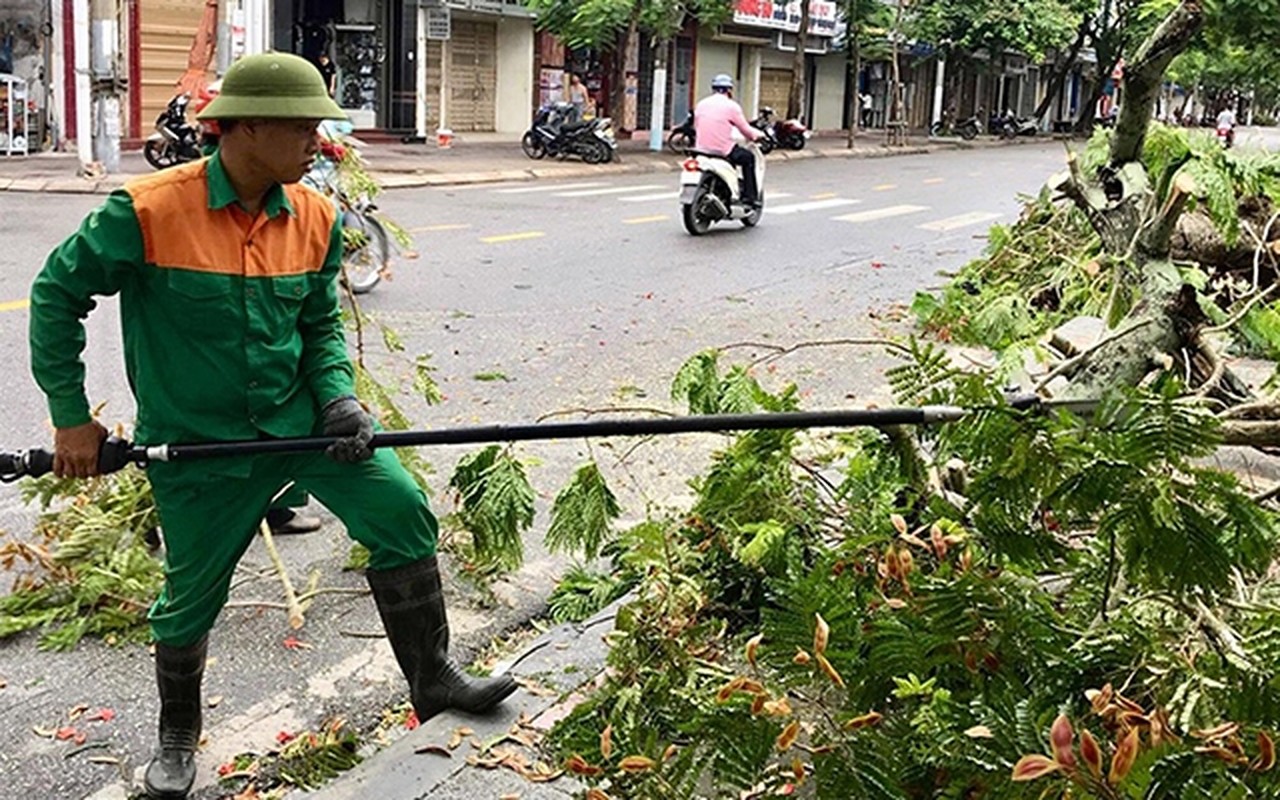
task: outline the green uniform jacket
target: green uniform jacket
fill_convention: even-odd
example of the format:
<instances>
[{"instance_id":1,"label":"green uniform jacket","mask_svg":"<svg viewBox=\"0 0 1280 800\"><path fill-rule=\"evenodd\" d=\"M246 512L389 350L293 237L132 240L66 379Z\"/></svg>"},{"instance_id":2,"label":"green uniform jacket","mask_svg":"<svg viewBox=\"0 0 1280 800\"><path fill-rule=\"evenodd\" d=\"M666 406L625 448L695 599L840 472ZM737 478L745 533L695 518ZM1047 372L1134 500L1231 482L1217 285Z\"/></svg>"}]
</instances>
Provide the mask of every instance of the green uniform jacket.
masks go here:
<instances>
[{"instance_id":1,"label":"green uniform jacket","mask_svg":"<svg viewBox=\"0 0 1280 800\"><path fill-rule=\"evenodd\" d=\"M52 252L32 287L29 331L33 374L47 397L54 427L65 428L90 422L81 355L85 345L84 317L96 306L92 296L119 294L126 369L138 410L135 440L143 444L302 436L316 433L318 409L336 397L353 394L353 370L347 350L336 288L343 250L341 225L331 202L299 184L271 188L261 213L252 218L241 208L218 155L130 182L87 217L78 231Z\"/></svg>"}]
</instances>

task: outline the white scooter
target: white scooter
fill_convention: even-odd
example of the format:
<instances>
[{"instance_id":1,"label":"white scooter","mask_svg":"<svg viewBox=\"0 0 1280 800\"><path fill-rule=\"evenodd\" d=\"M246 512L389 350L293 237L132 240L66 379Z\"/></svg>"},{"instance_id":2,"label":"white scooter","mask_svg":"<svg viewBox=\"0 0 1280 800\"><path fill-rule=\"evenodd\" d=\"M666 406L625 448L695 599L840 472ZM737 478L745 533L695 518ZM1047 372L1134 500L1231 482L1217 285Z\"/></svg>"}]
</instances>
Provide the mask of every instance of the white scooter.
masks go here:
<instances>
[{"instance_id":1,"label":"white scooter","mask_svg":"<svg viewBox=\"0 0 1280 800\"><path fill-rule=\"evenodd\" d=\"M738 169L724 157L692 151L682 165L680 198L684 226L689 233L695 236L705 234L716 221L738 220L746 227L754 227L760 220L763 212L765 165L765 154L773 149L773 143L766 133L758 143L739 143L754 153L756 175L760 204L754 208L748 208L741 202L741 190Z\"/></svg>"}]
</instances>

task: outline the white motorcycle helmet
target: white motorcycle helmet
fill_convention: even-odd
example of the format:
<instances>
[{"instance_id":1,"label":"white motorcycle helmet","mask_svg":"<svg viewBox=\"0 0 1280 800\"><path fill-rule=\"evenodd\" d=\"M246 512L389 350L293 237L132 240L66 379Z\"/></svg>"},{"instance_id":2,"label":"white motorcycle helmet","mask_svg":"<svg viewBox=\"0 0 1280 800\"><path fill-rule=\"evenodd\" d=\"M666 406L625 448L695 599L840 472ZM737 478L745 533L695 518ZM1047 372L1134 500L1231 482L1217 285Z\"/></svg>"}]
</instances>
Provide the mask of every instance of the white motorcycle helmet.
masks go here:
<instances>
[{"instance_id":1,"label":"white motorcycle helmet","mask_svg":"<svg viewBox=\"0 0 1280 800\"><path fill-rule=\"evenodd\" d=\"M713 77L711 84L712 90L716 92L724 92L734 90L734 81L732 77L725 73L720 73Z\"/></svg>"}]
</instances>

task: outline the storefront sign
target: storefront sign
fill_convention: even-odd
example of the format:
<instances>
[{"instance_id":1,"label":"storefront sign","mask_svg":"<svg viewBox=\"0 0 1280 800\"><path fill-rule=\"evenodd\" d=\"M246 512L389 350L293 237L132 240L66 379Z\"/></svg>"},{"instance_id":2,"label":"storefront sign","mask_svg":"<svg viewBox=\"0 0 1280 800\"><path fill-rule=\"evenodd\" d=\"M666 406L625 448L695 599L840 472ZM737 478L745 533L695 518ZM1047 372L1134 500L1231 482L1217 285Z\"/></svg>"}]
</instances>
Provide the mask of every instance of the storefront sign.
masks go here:
<instances>
[{"instance_id":1,"label":"storefront sign","mask_svg":"<svg viewBox=\"0 0 1280 800\"><path fill-rule=\"evenodd\" d=\"M425 9L426 15L426 39L431 40L449 40L451 36L451 11L448 7L438 8L429 7Z\"/></svg>"},{"instance_id":2,"label":"storefront sign","mask_svg":"<svg viewBox=\"0 0 1280 800\"><path fill-rule=\"evenodd\" d=\"M800 0L734 0L734 22L743 25L776 29L794 33L799 31L801 16ZM809 34L817 36L835 36L838 14L837 3L827 0L809 0L810 19L809 24Z\"/></svg>"}]
</instances>

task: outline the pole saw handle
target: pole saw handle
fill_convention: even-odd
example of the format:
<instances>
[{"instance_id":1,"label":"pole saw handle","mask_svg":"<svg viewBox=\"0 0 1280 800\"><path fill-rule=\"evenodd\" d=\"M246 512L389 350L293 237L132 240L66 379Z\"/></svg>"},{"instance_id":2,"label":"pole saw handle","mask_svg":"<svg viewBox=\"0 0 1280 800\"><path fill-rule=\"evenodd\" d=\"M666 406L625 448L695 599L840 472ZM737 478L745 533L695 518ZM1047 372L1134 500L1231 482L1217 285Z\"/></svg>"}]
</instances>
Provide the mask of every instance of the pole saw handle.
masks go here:
<instances>
[{"instance_id":1,"label":"pole saw handle","mask_svg":"<svg viewBox=\"0 0 1280 800\"><path fill-rule=\"evenodd\" d=\"M12 482L22 477L40 477L53 471L53 453L44 449L36 448L14 452L0 452L0 482ZM99 474L106 474L118 471L131 462L132 446L127 440L114 436L108 436L103 442L99 450L98 469Z\"/></svg>"}]
</instances>

